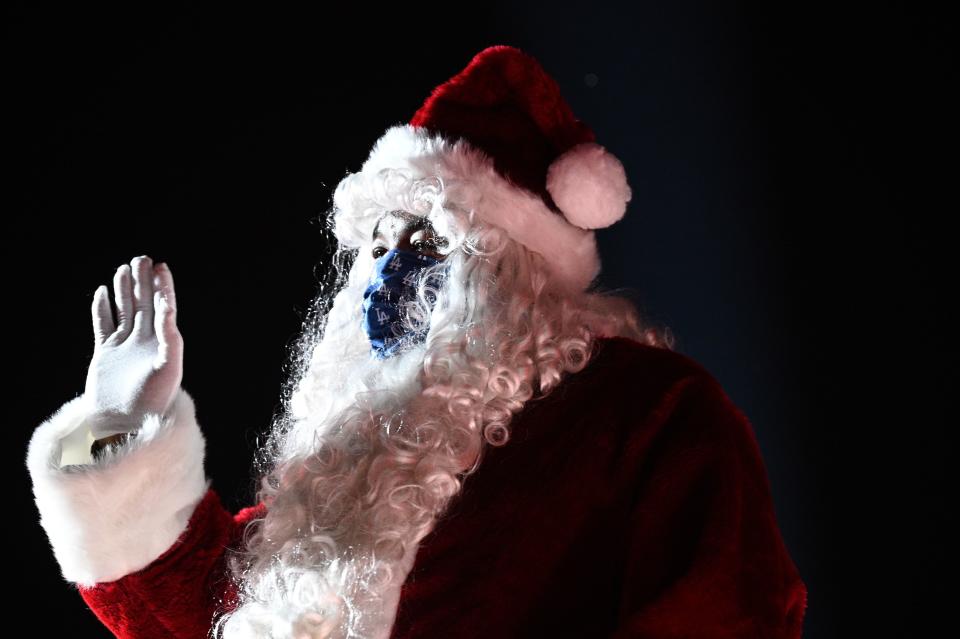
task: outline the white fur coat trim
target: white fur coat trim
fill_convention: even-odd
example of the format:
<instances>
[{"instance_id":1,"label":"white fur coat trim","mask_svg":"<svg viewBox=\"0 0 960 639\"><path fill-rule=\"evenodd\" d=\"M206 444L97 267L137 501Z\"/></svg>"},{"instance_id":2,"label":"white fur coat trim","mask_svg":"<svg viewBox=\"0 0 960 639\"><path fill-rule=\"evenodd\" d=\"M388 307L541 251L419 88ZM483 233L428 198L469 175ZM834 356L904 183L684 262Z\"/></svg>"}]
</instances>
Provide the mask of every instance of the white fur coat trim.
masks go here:
<instances>
[{"instance_id":1,"label":"white fur coat trim","mask_svg":"<svg viewBox=\"0 0 960 639\"><path fill-rule=\"evenodd\" d=\"M89 459L88 463L60 465L64 438L89 429L84 424L91 412L85 396L81 395L67 402L35 430L29 443L26 463L33 483L33 492L43 526L65 579L84 586L111 581L146 567L174 544L185 529L194 509L209 488L204 469L205 440L197 423L193 399L181 388L168 416L145 415L137 436L115 450L105 449L97 460Z\"/></svg>"},{"instance_id":2,"label":"white fur coat trim","mask_svg":"<svg viewBox=\"0 0 960 639\"><path fill-rule=\"evenodd\" d=\"M573 226L564 216L549 209L540 196L510 182L495 170L492 158L461 138L453 141L431 134L428 129L405 124L392 126L377 140L359 173L346 176L334 192L334 205L348 214L341 217L334 232L340 244L350 247L368 245L377 216L371 216L362 203L351 200L351 195L364 192L354 183L387 168L411 170L416 178L438 176L457 189L458 205L475 212L485 221L502 228L515 240L542 255L560 278L579 292L587 288L600 271L600 262L594 231Z\"/></svg>"}]
</instances>

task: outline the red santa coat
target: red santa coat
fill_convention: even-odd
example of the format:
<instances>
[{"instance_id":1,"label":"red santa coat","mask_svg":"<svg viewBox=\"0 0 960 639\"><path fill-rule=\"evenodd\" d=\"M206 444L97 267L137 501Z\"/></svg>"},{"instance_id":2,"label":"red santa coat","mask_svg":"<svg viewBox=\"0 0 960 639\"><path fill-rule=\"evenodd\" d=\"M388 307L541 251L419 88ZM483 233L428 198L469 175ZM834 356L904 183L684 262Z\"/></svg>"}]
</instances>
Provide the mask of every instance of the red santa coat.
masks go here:
<instances>
[{"instance_id":1,"label":"red santa coat","mask_svg":"<svg viewBox=\"0 0 960 639\"><path fill-rule=\"evenodd\" d=\"M529 402L512 422L512 440L503 448L489 448L482 465L421 545L402 589L390 638L479 637L740 638L799 639L806 606L806 589L779 533L765 467L750 422L703 367L682 354L620 338L601 338L588 368L569 377L545 399ZM116 541L130 557L93 559L101 541L75 534L65 540L53 508L64 508L65 500L47 499L49 474L74 469L97 473L100 466L40 467L62 453L55 442L84 418L82 409L60 411L37 429L48 428L47 449L35 434L28 457L42 520L65 575L100 620L120 639L205 638L216 605L233 602L224 565L224 548L238 543L245 523L265 512L262 503L231 515L203 475L187 483L181 508L160 515L153 510L141 517L166 517L159 527L174 538L161 553L153 550L165 540ZM127 517L95 531L115 535L123 525L145 528ZM188 395L179 421L197 430ZM70 513L70 525L90 527L83 509ZM127 451L109 461L131 476ZM77 564L70 554L89 550L95 565ZM138 478L140 490L150 490L149 481L178 480L162 476ZM164 441L148 433L140 452ZM166 474L189 472L192 460Z\"/></svg>"}]
</instances>

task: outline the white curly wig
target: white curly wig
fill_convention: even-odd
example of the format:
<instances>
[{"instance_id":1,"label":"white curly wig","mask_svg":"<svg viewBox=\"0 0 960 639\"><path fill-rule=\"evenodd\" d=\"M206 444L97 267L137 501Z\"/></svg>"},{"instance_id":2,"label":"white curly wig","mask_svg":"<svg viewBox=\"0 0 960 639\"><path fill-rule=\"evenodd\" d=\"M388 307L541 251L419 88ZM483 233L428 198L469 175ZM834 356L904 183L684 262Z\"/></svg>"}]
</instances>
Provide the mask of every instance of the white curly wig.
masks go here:
<instances>
[{"instance_id":1,"label":"white curly wig","mask_svg":"<svg viewBox=\"0 0 960 639\"><path fill-rule=\"evenodd\" d=\"M529 401L540 401L570 375L588 366L596 337L618 335L672 349L671 333L647 326L631 299L571 285L542 255L518 240L516 231L490 222L490 205L507 206L516 201L490 188L520 190L510 184L485 185L476 165L462 162L470 148L440 140L420 159L398 158L379 164L369 161L361 172L348 174L337 186L324 230L337 241L336 253L310 309L301 337L290 349L290 376L284 389L282 406L256 459L257 499L267 505L267 516L249 523L241 547L230 553L228 563L238 594L236 608L219 611L210 635L229 639L258 637L347 638L386 636L394 618L398 588L410 570L418 545L483 461L485 448L509 443L511 418ZM437 234L448 240L443 261L422 271L415 296L402 311L406 326L414 332L426 328L426 337L387 359L375 359L362 323L362 297L375 263L370 249L373 226L383 214L398 209L429 218Z\"/></svg>"}]
</instances>

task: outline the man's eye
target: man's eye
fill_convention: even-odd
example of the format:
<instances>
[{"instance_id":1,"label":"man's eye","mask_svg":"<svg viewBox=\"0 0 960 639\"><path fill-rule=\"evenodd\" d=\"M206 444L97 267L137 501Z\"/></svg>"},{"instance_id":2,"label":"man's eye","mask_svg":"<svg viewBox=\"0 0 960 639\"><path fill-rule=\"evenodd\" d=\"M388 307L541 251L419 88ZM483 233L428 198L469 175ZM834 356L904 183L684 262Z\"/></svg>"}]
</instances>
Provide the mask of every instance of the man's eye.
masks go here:
<instances>
[{"instance_id":1,"label":"man's eye","mask_svg":"<svg viewBox=\"0 0 960 639\"><path fill-rule=\"evenodd\" d=\"M423 240L419 240L413 243L414 246L418 246L421 245L427 248L435 250L447 244L447 241L442 238L433 237Z\"/></svg>"}]
</instances>

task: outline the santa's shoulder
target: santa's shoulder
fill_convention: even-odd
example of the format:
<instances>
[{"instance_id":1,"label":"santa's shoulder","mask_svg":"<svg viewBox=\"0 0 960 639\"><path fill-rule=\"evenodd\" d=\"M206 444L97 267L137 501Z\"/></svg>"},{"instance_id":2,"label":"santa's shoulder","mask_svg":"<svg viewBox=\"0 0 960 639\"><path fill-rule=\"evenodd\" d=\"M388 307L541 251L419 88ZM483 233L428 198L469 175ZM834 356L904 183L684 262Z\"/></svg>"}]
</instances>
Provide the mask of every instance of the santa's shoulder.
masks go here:
<instances>
[{"instance_id":1,"label":"santa's shoulder","mask_svg":"<svg viewBox=\"0 0 960 639\"><path fill-rule=\"evenodd\" d=\"M698 379L708 382L716 382L714 376L699 362L687 355L669 348L642 343L628 337L618 336L600 336L594 343L591 360L578 375L595 383L602 381L612 384L619 390L646 388L653 390L674 385L685 380Z\"/></svg>"},{"instance_id":2,"label":"santa's shoulder","mask_svg":"<svg viewBox=\"0 0 960 639\"><path fill-rule=\"evenodd\" d=\"M601 338L595 349L593 359L583 371L571 377L571 387L580 386L570 394L575 394L596 413L597 406L606 406L603 415L612 430L622 429L623 436L635 439L639 448L646 450L657 439L674 442L678 449L713 447L717 450L740 451L742 459L758 459L760 455L751 421L730 397L719 380L702 364L689 356L669 349L643 344L627 337Z\"/></svg>"}]
</instances>

